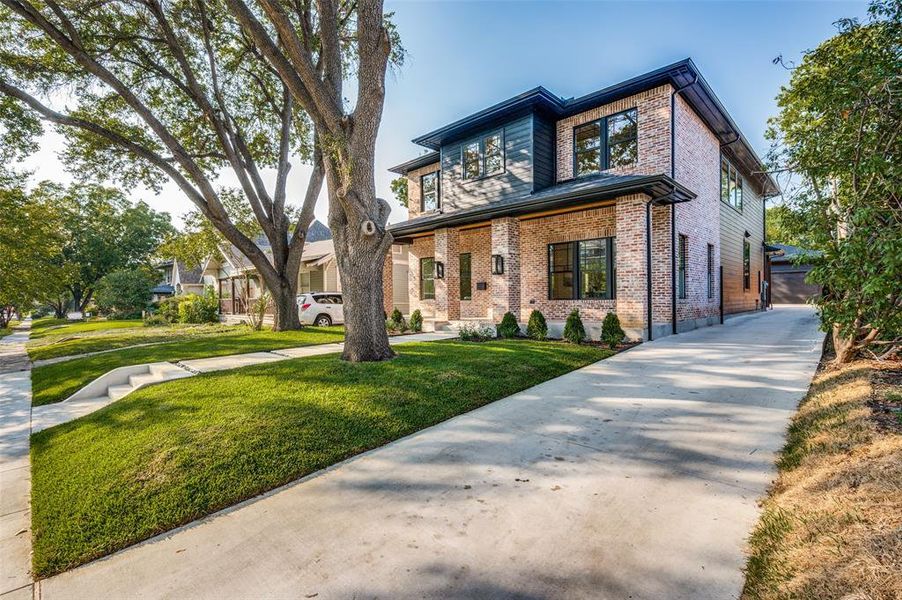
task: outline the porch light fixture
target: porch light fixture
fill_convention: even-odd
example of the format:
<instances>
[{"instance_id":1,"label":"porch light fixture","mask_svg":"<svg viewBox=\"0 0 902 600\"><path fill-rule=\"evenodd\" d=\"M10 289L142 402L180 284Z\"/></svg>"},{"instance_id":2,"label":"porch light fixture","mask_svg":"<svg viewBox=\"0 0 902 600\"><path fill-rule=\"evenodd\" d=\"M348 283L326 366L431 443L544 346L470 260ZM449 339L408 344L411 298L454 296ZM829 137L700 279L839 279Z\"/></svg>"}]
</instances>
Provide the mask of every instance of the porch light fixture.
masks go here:
<instances>
[{"instance_id":1,"label":"porch light fixture","mask_svg":"<svg viewBox=\"0 0 902 600\"><path fill-rule=\"evenodd\" d=\"M504 273L504 260L502 255L496 254L492 256L492 275L499 275Z\"/></svg>"},{"instance_id":2,"label":"porch light fixture","mask_svg":"<svg viewBox=\"0 0 902 600\"><path fill-rule=\"evenodd\" d=\"M444 266L443 262L435 262L435 270L434 279L444 279Z\"/></svg>"},{"instance_id":3,"label":"porch light fixture","mask_svg":"<svg viewBox=\"0 0 902 600\"><path fill-rule=\"evenodd\" d=\"M751 236L751 235L748 230L745 230L744 235L745 238L750 238Z\"/></svg>"}]
</instances>

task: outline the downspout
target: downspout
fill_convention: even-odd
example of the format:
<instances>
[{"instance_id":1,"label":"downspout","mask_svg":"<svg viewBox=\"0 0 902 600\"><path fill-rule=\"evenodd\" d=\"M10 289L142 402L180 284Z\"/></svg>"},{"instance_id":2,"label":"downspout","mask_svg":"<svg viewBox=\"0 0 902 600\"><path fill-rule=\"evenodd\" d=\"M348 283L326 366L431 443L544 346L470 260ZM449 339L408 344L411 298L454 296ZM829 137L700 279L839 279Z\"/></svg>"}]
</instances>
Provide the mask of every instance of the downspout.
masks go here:
<instances>
[{"instance_id":1,"label":"downspout","mask_svg":"<svg viewBox=\"0 0 902 600\"><path fill-rule=\"evenodd\" d=\"M653 316L652 303L653 294L652 289L652 242L651 207L655 198L650 198L646 204L646 253L647 263L646 267L647 275L647 318L648 330L647 341L653 341L653 324L652 320Z\"/></svg>"}]
</instances>

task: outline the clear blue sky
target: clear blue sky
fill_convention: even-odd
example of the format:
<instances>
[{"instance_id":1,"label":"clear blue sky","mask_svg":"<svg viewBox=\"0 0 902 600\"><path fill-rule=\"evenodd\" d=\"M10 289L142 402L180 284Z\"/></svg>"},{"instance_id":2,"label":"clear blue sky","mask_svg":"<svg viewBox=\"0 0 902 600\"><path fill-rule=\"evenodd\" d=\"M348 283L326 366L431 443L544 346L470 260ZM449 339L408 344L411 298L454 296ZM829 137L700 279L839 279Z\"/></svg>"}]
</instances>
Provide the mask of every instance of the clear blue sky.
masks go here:
<instances>
[{"instance_id":1,"label":"clear blue sky","mask_svg":"<svg viewBox=\"0 0 902 600\"><path fill-rule=\"evenodd\" d=\"M412 138L540 84L562 97L582 95L690 56L760 155L767 149L763 136L767 118L776 112L774 97L790 75L770 61L779 54L792 61L835 33L832 23L841 17L865 17L866 3L841 2L661 2L430 2L386 0L386 10L392 11L409 56L401 71L388 75L387 96L376 161L378 193L393 203L392 221L404 220L407 213L394 202L388 185L393 177L386 168L419 155L423 150L409 142ZM60 139L51 133L42 150L27 166L37 170L35 179L71 180L59 167L52 152L60 147ZM170 211L176 219L191 207L185 197L171 184L159 196L145 191L134 194L158 209ZM302 198L308 168L293 168L288 191L296 198ZM323 196L317 206L316 217L326 221L327 203Z\"/></svg>"}]
</instances>

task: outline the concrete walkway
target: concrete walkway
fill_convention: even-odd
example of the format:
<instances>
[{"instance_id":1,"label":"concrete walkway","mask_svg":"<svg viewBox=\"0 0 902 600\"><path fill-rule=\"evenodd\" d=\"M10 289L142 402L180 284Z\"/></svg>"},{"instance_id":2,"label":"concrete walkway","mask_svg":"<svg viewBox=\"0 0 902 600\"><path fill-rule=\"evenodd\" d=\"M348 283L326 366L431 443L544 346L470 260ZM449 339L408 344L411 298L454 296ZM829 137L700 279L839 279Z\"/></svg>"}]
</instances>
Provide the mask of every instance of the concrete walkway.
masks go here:
<instances>
[{"instance_id":1,"label":"concrete walkway","mask_svg":"<svg viewBox=\"0 0 902 600\"><path fill-rule=\"evenodd\" d=\"M30 365L25 347L25 343L30 335L31 320L25 320L13 333L0 339L0 600L32 599L30 512L30 467L29 448L31 397Z\"/></svg>"},{"instance_id":2,"label":"concrete walkway","mask_svg":"<svg viewBox=\"0 0 902 600\"><path fill-rule=\"evenodd\" d=\"M348 461L306 479L130 549L39 583L40 599L79 598L571 598L725 599L737 597L742 584L743 544L757 516L756 501L772 477L773 454L782 445L785 425L808 385L819 358L822 338L811 308L776 311L652 342L530 389Z\"/></svg>"}]
</instances>

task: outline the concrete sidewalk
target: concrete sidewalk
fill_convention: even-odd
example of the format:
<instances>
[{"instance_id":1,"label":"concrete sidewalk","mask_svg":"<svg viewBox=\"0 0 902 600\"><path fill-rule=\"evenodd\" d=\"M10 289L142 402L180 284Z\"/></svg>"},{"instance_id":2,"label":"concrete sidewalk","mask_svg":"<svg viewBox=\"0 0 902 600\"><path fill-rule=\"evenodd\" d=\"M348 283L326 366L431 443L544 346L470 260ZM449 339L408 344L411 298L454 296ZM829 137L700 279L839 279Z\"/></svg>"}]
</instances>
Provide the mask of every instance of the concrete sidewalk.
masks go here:
<instances>
[{"instance_id":1,"label":"concrete sidewalk","mask_svg":"<svg viewBox=\"0 0 902 600\"><path fill-rule=\"evenodd\" d=\"M29 450L31 395L30 365L25 347L25 343L30 335L30 320L26 320L11 334L0 339L0 600L32 599L30 509L30 463Z\"/></svg>"},{"instance_id":2,"label":"concrete sidewalk","mask_svg":"<svg viewBox=\"0 0 902 600\"><path fill-rule=\"evenodd\" d=\"M744 541L758 516L756 502L773 475L773 453L782 446L786 423L807 388L820 356L822 338L813 309L797 308L776 311L655 341L543 384L355 458L276 491L114 555L39 583L41 600L64 598L640 598L735 598L741 591Z\"/></svg>"}]
</instances>

